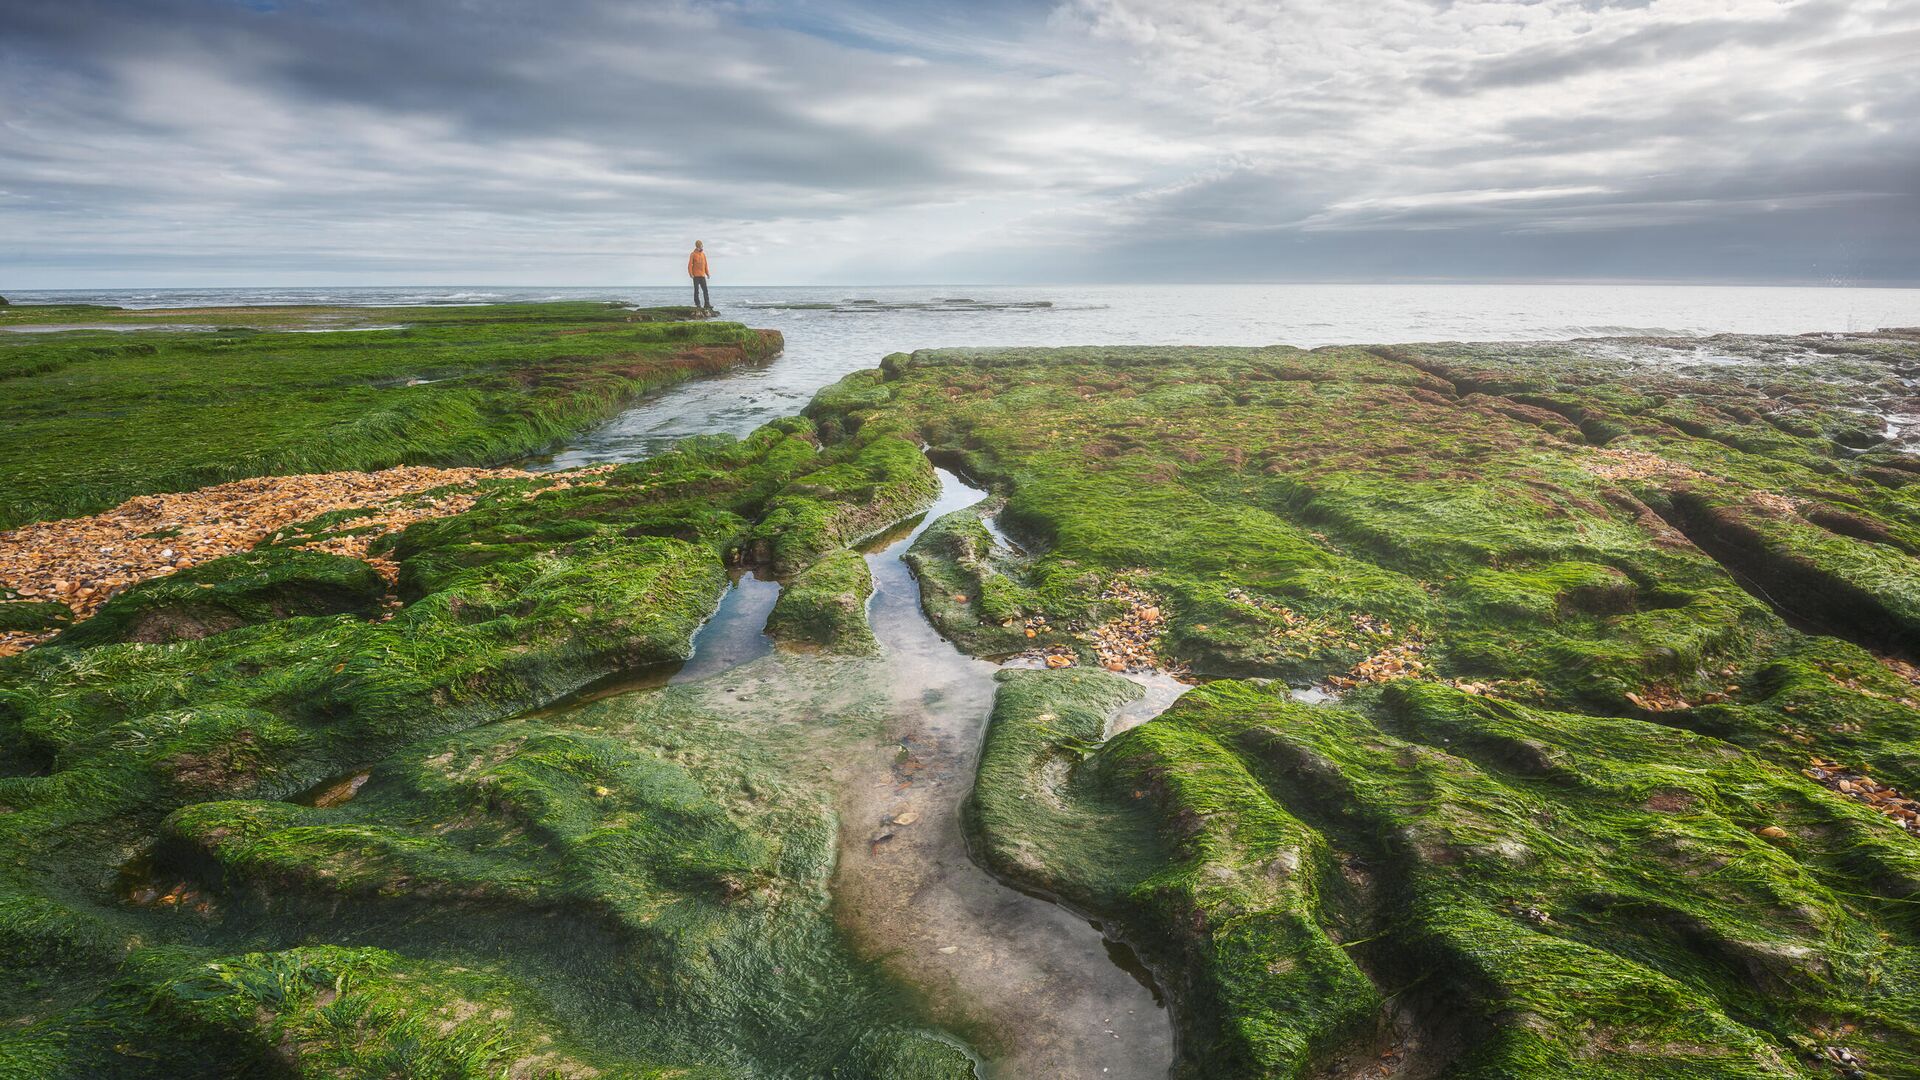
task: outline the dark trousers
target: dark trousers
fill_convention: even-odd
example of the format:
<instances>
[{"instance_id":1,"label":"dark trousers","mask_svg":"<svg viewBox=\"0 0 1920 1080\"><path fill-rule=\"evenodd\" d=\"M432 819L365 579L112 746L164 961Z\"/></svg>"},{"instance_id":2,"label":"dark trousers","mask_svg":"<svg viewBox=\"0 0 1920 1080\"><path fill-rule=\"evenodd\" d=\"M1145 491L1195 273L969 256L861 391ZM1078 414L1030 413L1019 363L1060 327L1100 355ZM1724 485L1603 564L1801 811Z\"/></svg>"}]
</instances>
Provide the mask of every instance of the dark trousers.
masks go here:
<instances>
[{"instance_id":1,"label":"dark trousers","mask_svg":"<svg viewBox=\"0 0 1920 1080\"><path fill-rule=\"evenodd\" d=\"M694 307L699 308L711 308L711 300L706 277L702 276L696 276L692 278L694 291Z\"/></svg>"}]
</instances>

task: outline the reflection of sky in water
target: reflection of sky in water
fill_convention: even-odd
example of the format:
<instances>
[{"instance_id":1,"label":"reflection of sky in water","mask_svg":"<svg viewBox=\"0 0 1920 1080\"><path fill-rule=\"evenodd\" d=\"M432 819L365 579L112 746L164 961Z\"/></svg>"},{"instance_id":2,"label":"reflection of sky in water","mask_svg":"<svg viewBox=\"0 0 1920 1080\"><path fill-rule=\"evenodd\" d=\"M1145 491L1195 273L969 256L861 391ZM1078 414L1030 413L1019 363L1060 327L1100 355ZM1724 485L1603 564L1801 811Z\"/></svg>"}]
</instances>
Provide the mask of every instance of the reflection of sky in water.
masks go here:
<instances>
[{"instance_id":1,"label":"reflection of sky in water","mask_svg":"<svg viewBox=\"0 0 1920 1080\"><path fill-rule=\"evenodd\" d=\"M744 570L731 573L731 584L713 615L701 626L693 641L693 655L671 678L670 682L679 683L700 679L765 655L772 650L772 642L763 630L782 589L772 577L763 578L757 572Z\"/></svg>"}]
</instances>

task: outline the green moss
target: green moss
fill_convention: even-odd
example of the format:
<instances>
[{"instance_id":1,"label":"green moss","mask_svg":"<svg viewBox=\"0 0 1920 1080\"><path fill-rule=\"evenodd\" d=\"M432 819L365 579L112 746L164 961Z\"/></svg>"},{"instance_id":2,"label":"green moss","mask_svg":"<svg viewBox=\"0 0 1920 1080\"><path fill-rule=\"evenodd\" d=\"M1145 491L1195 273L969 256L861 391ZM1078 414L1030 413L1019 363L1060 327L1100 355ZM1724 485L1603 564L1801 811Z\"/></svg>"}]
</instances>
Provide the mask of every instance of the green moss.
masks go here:
<instances>
[{"instance_id":1,"label":"green moss","mask_svg":"<svg viewBox=\"0 0 1920 1080\"><path fill-rule=\"evenodd\" d=\"M1191 692L1169 712L1078 759L1064 783L1045 770L1001 765L1069 751L1091 719L1059 724L1087 695L1049 675L1025 675L1021 693L1004 692L975 802L1001 809L974 819L1011 874L1086 902L1099 917L1115 919L1179 978L1192 1063L1209 1075L1300 1075L1371 1035L1388 988L1409 988L1429 1047L1462 1075L1803 1076L1828 1046L1842 1046L1876 1072L1900 1076L1920 1061L1920 1043L1907 1020L1920 989L1920 931L1909 905L1920 892L1920 850L1875 813L1718 741L1644 722L1532 710L1418 682L1397 683L1351 710L1297 705L1254 686L1221 681ZM1144 829L1130 803L1151 802L1170 853L1146 873L1100 851L1137 851ZM1443 1031L1464 1032L1449 1050Z\"/></svg>"},{"instance_id":2,"label":"green moss","mask_svg":"<svg viewBox=\"0 0 1920 1080\"><path fill-rule=\"evenodd\" d=\"M887 386L880 370L870 370L850 373L839 381L820 390L807 408L807 415L829 419L832 425L831 430L824 432L831 441L839 441L856 433L867 414L889 402L892 396L891 388Z\"/></svg>"},{"instance_id":3,"label":"green moss","mask_svg":"<svg viewBox=\"0 0 1920 1080\"><path fill-rule=\"evenodd\" d=\"M679 749L699 717L679 713L649 740L603 737L547 719L506 720L611 675L681 659L725 586L724 562L785 534L765 524L774 501L845 529L896 497L914 505L919 478L892 445L817 452L807 422L793 420L740 439L707 439L559 490L542 480L496 483L469 513L422 522L379 546L400 564L401 608L368 612L354 587L386 595L364 564L290 547L355 527L355 515L337 514L286 529L261 548L127 591L101 611L99 627L0 661L0 737L10 775L0 778L0 943L6 944L0 1007L27 1020L0 1061L44 1062L43 1075L163 1075L224 1039L243 1072L261 1047L297 1039L296 1067L319 1073L408 1060L455 1075L498 1068L499 1058L452 1047L446 1060L412 1046L414 1017L439 1015L440 983L485 971L491 990L548 1019L475 1027L475 1044L526 1061L526 1044L617 1074L650 1075L657 1063L720 1075L971 1075L970 1059L951 1042L924 1031L895 988L845 953L826 907L834 834L829 806L818 790L784 786L766 751L734 744L720 752L746 774L724 778L688 766ZM317 943L390 953L396 976L360 984L378 999L352 1015L361 1039L301 1010L231 1033L231 1017L198 1014L157 1033L144 999L173 987L168 949L246 970ZM835 574L866 568L858 554L834 548L807 576L820 600L860 585ZM843 644L866 632L858 611L835 629ZM179 627L191 614L195 634L148 632L156 618ZM324 788L327 806L285 802Z\"/></svg>"},{"instance_id":4,"label":"green moss","mask_svg":"<svg viewBox=\"0 0 1920 1080\"><path fill-rule=\"evenodd\" d=\"M968 819L991 866L1023 885L1047 891L1120 926L1171 984L1181 1005L1183 1071L1198 1076L1303 1076L1318 1059L1370 1027L1382 997L1329 934L1326 889L1335 868L1325 840L1275 802L1229 746L1166 722L1148 723L1097 751L1109 712L1139 691L1120 677L1093 672L1021 672L1004 674Z\"/></svg>"},{"instance_id":5,"label":"green moss","mask_svg":"<svg viewBox=\"0 0 1920 1080\"><path fill-rule=\"evenodd\" d=\"M1823 744L1761 707L1747 674L1802 647L1794 627L1844 633L1866 648L1910 654L1903 596L1920 588L1916 507L1884 463L1858 458L1830 436L1865 399L1899 407L1898 367L1917 351L1904 337L1861 335L1822 358L1789 340L1739 339L1712 345L1742 355L1743 364L1646 363L1555 346L1407 346L1388 348L945 350L891 356L883 365L885 399L848 384L814 403L815 423L914 433L1005 498L999 521L1029 554L996 555L978 529L958 524L923 539L915 564L930 583L928 609L946 633L980 653L1022 648L1027 618L1043 617L1052 634L1084 634L1118 613L1102 594L1122 574L1163 600L1162 654L1205 675L1256 675L1311 683L1384 662L1541 704L1699 723L1793 765L1822 746L1884 770L1893 784L1920 788L1909 748L1920 733L1920 712L1832 680L1824 689L1836 711L1868 710L1877 722ZM1665 349L1666 343L1606 343L1608 350Z\"/></svg>"},{"instance_id":6,"label":"green moss","mask_svg":"<svg viewBox=\"0 0 1920 1080\"><path fill-rule=\"evenodd\" d=\"M849 444L838 452L840 458L789 483L774 496L754 531L755 554L781 574L796 572L834 549L853 545L928 507L938 495L938 482L931 465L915 445L898 437L884 435Z\"/></svg>"},{"instance_id":7,"label":"green moss","mask_svg":"<svg viewBox=\"0 0 1920 1080\"><path fill-rule=\"evenodd\" d=\"M1027 638L1024 623L1027 615L1041 611L1041 602L1026 582L1028 561L999 547L981 518L998 510L998 502L992 500L949 514L931 524L912 545L905 558L922 584L922 607L943 634L957 641L970 653L989 656L1014 653L1031 645L1052 644L1052 633L1044 640Z\"/></svg>"},{"instance_id":8,"label":"green moss","mask_svg":"<svg viewBox=\"0 0 1920 1080\"><path fill-rule=\"evenodd\" d=\"M182 951L152 950L132 962L110 1001L91 1020L138 1026L139 1038L108 1045L86 1026L40 1025L15 1034L0 1050L0 1064L34 1068L37 1075L167 1076L169 1051L194 1046L198 1069L222 1075L497 1077L503 1075L549 1078L589 1075L644 1077L719 1075L636 1063L609 1064L580 1049L537 1003L496 972L421 962L379 948L304 947L207 959Z\"/></svg>"},{"instance_id":9,"label":"green moss","mask_svg":"<svg viewBox=\"0 0 1920 1080\"><path fill-rule=\"evenodd\" d=\"M36 632L61 628L71 622L73 612L64 604L52 601L16 601L0 601L0 633L11 632Z\"/></svg>"},{"instance_id":10,"label":"green moss","mask_svg":"<svg viewBox=\"0 0 1920 1080\"><path fill-rule=\"evenodd\" d=\"M1003 671L975 786L965 808L965 825L978 839L982 861L997 873L1088 908L1110 909L1170 856L1146 807L1131 799L1114 803L1077 796L1091 787L1079 765L1104 739L1109 716L1122 705L1142 695L1139 686L1121 677L1096 670L1040 671Z\"/></svg>"},{"instance_id":11,"label":"green moss","mask_svg":"<svg viewBox=\"0 0 1920 1080\"><path fill-rule=\"evenodd\" d=\"M377 612L388 591L385 581L364 561L313 551L289 548L268 548L208 561L174 574L140 583L113 597L89 618L60 637L60 645L95 645L121 641L160 644L203 637L230 629L304 615L352 614L367 618Z\"/></svg>"},{"instance_id":12,"label":"green moss","mask_svg":"<svg viewBox=\"0 0 1920 1080\"><path fill-rule=\"evenodd\" d=\"M140 493L183 490L240 477L414 464L465 465L500 463L535 453L608 417L637 394L778 352L779 336L729 323L661 322L672 310L640 311L617 305L570 303L428 308L217 309L183 313L17 307L0 316L5 323L205 323L215 318L262 326L331 327L402 324L402 328L310 333L98 330L56 334L0 334L0 375L8 386L0 412L0 453L11 466L0 482L0 529L39 519L94 512Z\"/></svg>"},{"instance_id":13,"label":"green moss","mask_svg":"<svg viewBox=\"0 0 1920 1080\"><path fill-rule=\"evenodd\" d=\"M766 632L783 643L814 647L833 653L864 655L879 650L866 616L866 605L873 588L872 575L863 556L845 548L824 557L785 582L767 623Z\"/></svg>"},{"instance_id":14,"label":"green moss","mask_svg":"<svg viewBox=\"0 0 1920 1080\"><path fill-rule=\"evenodd\" d=\"M704 439L557 491L541 480L498 482L469 513L418 524L375 548L401 565L397 612L367 608L364 568L286 550L357 526L351 512L300 524L243 555L117 596L98 627L0 662L0 1010L11 1018L0 1067L42 1075L166 1075L188 1062L326 1072L707 1071L715 1075L968 1075L968 1056L925 1026L901 989L848 954L830 909L835 837L829 746L875 735L866 660L775 652L750 671L556 713L517 715L607 678L684 656L733 562L770 562L790 577L770 628L781 636L869 649L867 564L847 547L927 507L937 487L920 445L994 489L993 502L934 522L910 553L927 609L947 634L977 653L1073 643L1127 610L1109 589L1122 580L1159 598L1160 652L1203 673L1360 682L1339 708L1308 708L1257 682L1213 681L1152 722L1103 740L1108 715L1137 691L1099 671L1021 672L1005 676L965 821L984 862L1024 887L1058 897L1133 943L1176 999L1187 1076L1344 1076L1391 1055L1430 1075L1734 1077L1920 1073L1920 848L1881 813L1802 777L1809 754L1831 756L1910 792L1920 787L1920 697L1902 664L1920 533L1920 474L1857 411L1897 407L1920 346L1893 334L1807 344L1790 339L1376 348L973 350L896 355L745 440ZM171 343L72 336L8 360L8 380L73 378L95 364L146 364ZM415 323L467 343L531 331L526 312L474 310ZM569 308L552 316L698 350L713 325L632 324ZM1743 364L1690 364L1694 348L1740 352ZM338 580L340 596L301 601L305 584ZM995 513L1018 547L997 544L982 515Z\"/></svg>"}]
</instances>

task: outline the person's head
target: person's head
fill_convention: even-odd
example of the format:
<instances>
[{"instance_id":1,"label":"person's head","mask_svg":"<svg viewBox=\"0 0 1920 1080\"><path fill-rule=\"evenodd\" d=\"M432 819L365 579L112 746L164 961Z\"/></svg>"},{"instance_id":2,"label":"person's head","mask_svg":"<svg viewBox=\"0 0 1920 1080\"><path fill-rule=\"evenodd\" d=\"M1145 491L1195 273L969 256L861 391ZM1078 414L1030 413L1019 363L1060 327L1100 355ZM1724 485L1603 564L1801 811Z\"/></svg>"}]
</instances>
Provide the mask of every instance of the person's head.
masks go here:
<instances>
[{"instance_id":1,"label":"person's head","mask_svg":"<svg viewBox=\"0 0 1920 1080\"><path fill-rule=\"evenodd\" d=\"M703 245L702 241L696 240L694 246L695 250L703 250Z\"/></svg>"}]
</instances>

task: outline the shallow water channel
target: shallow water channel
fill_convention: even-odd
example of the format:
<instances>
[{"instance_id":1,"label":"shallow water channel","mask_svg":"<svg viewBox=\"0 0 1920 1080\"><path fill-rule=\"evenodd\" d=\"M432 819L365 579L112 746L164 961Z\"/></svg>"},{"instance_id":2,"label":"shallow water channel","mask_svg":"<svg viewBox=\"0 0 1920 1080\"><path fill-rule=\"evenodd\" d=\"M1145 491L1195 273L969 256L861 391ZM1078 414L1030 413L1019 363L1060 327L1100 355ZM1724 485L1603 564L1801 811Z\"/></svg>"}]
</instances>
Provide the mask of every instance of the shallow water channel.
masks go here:
<instances>
[{"instance_id":1,"label":"shallow water channel","mask_svg":"<svg viewBox=\"0 0 1920 1080\"><path fill-rule=\"evenodd\" d=\"M902 557L920 532L940 516L976 503L987 495L941 469L941 499L919 522L867 555L876 584L869 617L883 648L891 700L888 736L899 747L887 772L844 777L840 862L834 885L839 920L855 941L869 951L890 953L889 967L932 998L937 1015L978 1015L991 1039L975 1048L987 1056L990 1076L1165 1077L1173 1056L1171 1021L1137 959L1084 919L1056 905L1006 887L970 860L961 829L959 807L972 787L984 730L994 701L996 664L968 657L939 635L921 611L919 587ZM1153 694L1163 709L1171 696Z\"/></svg>"},{"instance_id":2,"label":"shallow water channel","mask_svg":"<svg viewBox=\"0 0 1920 1080\"><path fill-rule=\"evenodd\" d=\"M971 789L1001 665L967 656L942 637L922 613L918 584L902 556L928 524L987 496L948 471L938 470L943 489L935 507L864 546L876 586L868 614L884 651L874 660L820 658L777 650L761 631L780 586L750 573L740 574L695 639L693 657L676 671L651 673L595 692L569 709L592 708L598 715L647 710L647 695L671 693L699 701L704 711L731 711L749 729L815 730L789 742L796 769L821 777L839 818L838 860L832 883L834 917L854 950L895 977L927 1020L964 1037L988 1077L1164 1078L1175 1054L1172 1020L1149 976L1130 951L1080 915L1002 884L970 859L960 823L960 806ZM1141 722L1167 706L1184 687L1171 678L1144 678L1148 693L1116 716L1116 727ZM859 724L834 719L858 713Z\"/></svg>"}]
</instances>

